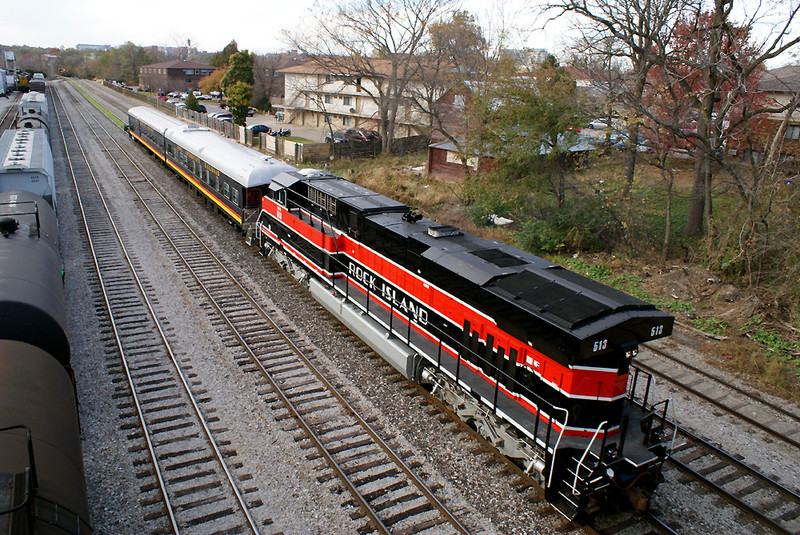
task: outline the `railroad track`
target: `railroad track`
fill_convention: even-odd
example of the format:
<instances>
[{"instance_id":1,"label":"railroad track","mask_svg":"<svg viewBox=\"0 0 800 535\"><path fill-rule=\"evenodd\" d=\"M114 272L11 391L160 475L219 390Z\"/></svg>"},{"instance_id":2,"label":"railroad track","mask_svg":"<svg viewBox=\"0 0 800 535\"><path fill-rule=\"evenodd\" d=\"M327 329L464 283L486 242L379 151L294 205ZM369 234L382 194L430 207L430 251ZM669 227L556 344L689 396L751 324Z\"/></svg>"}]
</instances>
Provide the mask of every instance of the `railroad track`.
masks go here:
<instances>
[{"instance_id":1,"label":"railroad track","mask_svg":"<svg viewBox=\"0 0 800 535\"><path fill-rule=\"evenodd\" d=\"M642 345L654 355L642 351L637 357L635 366L675 385L701 399L765 432L775 439L800 449L800 415L768 401L715 375L683 361L677 357L651 344ZM675 373L676 366L684 372Z\"/></svg>"},{"instance_id":2,"label":"railroad track","mask_svg":"<svg viewBox=\"0 0 800 535\"><path fill-rule=\"evenodd\" d=\"M16 113L17 103L20 98L20 93L15 92L11 101L7 107L5 112L0 120L0 131L3 131L12 128L14 123L14 118L16 117Z\"/></svg>"},{"instance_id":3,"label":"railroad track","mask_svg":"<svg viewBox=\"0 0 800 535\"><path fill-rule=\"evenodd\" d=\"M683 444L674 449L668 460L668 464L675 467L692 479L698 481L744 512L748 516L777 533L788 535L796 535L800 533L800 495L771 478L758 471L700 437L681 428L679 435L683 440Z\"/></svg>"},{"instance_id":4,"label":"railroad track","mask_svg":"<svg viewBox=\"0 0 800 535\"><path fill-rule=\"evenodd\" d=\"M296 440L305 441L317 451L311 456L324 459L326 467L317 478L324 482L335 477L365 520L361 531L383 533L469 533L456 514L447 507L415 472L414 467L402 459L412 456L411 452L396 453L392 438L370 424L313 362L297 336L271 317L194 232L123 149L98 121L95 134L109 139L101 142L104 150L118 165L118 171L129 183L139 203L152 217L153 230L169 248L168 254L190 290L204 306L226 345L233 351L245 372L256 374L266 387L261 393L263 398L285 423L287 430L302 429Z\"/></svg>"},{"instance_id":5,"label":"railroad track","mask_svg":"<svg viewBox=\"0 0 800 535\"><path fill-rule=\"evenodd\" d=\"M122 234L116 226L89 160L86 145L78 138L77 128L61 97L61 91L53 90L54 110L71 177L77 194L79 209L97 276L96 289L107 316L106 334L113 349L109 365L117 368L119 378L118 393L129 398L124 404L130 416L123 424L135 438L141 436L144 443L140 449L148 455L149 470L156 481L145 498L151 509L148 519L159 525L158 531L204 533L225 533L260 532L250 510L260 505L246 502L239 485L246 475L234 476L223 451L224 439L215 432L206 416L188 378L190 371L179 365L177 354L147 292L147 281L137 273L137 260L127 252Z\"/></svg>"},{"instance_id":6,"label":"railroad track","mask_svg":"<svg viewBox=\"0 0 800 535\"><path fill-rule=\"evenodd\" d=\"M776 533L796 535L800 534L800 494L697 435L673 423L667 433L675 435L676 446L668 459L668 465L684 474L680 481L696 481L734 506L753 521ZM796 421L796 415L747 392L714 375L682 361L650 344L645 345L656 355L647 357L640 353L634 366L650 373L756 427L776 439L794 445L792 436L797 429L786 422ZM751 416L758 411L774 415L769 418ZM739 397L733 398L726 389L732 389ZM682 372L676 371L675 365L686 369ZM639 385L639 389L647 389L648 385ZM658 357L665 358L667 362L659 362ZM788 426L788 436L782 435ZM782 415L780 421L774 414Z\"/></svg>"}]
</instances>

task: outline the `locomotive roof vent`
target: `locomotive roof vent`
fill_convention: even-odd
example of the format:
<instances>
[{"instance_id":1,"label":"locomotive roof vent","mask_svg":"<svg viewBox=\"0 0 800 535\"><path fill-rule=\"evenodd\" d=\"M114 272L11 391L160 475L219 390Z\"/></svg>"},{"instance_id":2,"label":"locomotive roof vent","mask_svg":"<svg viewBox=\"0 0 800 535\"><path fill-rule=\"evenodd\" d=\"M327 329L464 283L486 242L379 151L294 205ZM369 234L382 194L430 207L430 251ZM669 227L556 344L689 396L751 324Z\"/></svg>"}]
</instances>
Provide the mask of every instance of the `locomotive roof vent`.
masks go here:
<instances>
[{"instance_id":1,"label":"locomotive roof vent","mask_svg":"<svg viewBox=\"0 0 800 535\"><path fill-rule=\"evenodd\" d=\"M322 178L320 177L329 178L338 178L337 176L323 170L310 168L305 168L297 171L297 173L305 177L310 178Z\"/></svg>"},{"instance_id":2,"label":"locomotive roof vent","mask_svg":"<svg viewBox=\"0 0 800 535\"><path fill-rule=\"evenodd\" d=\"M456 227L449 225L436 225L428 227L427 231L429 235L435 238L451 237L456 236L462 235L462 231Z\"/></svg>"},{"instance_id":3,"label":"locomotive roof vent","mask_svg":"<svg viewBox=\"0 0 800 535\"><path fill-rule=\"evenodd\" d=\"M415 223L421 220L423 217L422 215L413 211L414 210L409 210L402 215L402 220L411 223Z\"/></svg>"},{"instance_id":4,"label":"locomotive roof vent","mask_svg":"<svg viewBox=\"0 0 800 535\"><path fill-rule=\"evenodd\" d=\"M0 220L0 233L7 239L9 235L14 233L19 227L19 222L15 219L11 217L2 217Z\"/></svg>"}]
</instances>

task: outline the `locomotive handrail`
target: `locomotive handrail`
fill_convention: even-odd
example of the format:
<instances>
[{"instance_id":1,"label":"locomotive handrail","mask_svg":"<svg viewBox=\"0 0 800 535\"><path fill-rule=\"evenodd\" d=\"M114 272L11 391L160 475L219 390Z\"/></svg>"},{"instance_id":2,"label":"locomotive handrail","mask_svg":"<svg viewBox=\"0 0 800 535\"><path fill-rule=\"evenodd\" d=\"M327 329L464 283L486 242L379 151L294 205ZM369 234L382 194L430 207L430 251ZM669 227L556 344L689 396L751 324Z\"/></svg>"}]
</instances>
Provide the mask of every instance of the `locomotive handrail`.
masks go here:
<instances>
[{"instance_id":1,"label":"locomotive handrail","mask_svg":"<svg viewBox=\"0 0 800 535\"><path fill-rule=\"evenodd\" d=\"M591 440L583 454L576 468L574 481L572 487L572 495L578 495L577 488L577 483L580 471L583 465L584 460L591 448L598 435L603 427L607 425L608 421L603 421L598 427L595 431Z\"/></svg>"},{"instance_id":2,"label":"locomotive handrail","mask_svg":"<svg viewBox=\"0 0 800 535\"><path fill-rule=\"evenodd\" d=\"M14 513L32 504L31 497L35 493L38 486L38 482L35 465L35 461L32 443L31 429L26 425L21 424L0 428L0 433L17 429L24 429L26 434L26 442L28 459L29 465L25 467L25 485L24 498L20 504L9 509L0 512L0 516ZM33 514L31 509L30 514L32 520Z\"/></svg>"},{"instance_id":3,"label":"locomotive handrail","mask_svg":"<svg viewBox=\"0 0 800 535\"><path fill-rule=\"evenodd\" d=\"M550 488L552 481L556 455L559 444L567 425L569 415L569 411L564 408L552 406L553 410L560 410L564 411L565 415L564 421L561 425L561 430L554 446L550 461L550 469L547 484L547 488ZM545 443L545 452L547 449L548 443ZM548 434L550 429L552 429L552 425L549 425Z\"/></svg>"},{"instance_id":4,"label":"locomotive handrail","mask_svg":"<svg viewBox=\"0 0 800 535\"><path fill-rule=\"evenodd\" d=\"M669 452L673 450L679 427L676 422L675 410L672 406L672 412L673 416L672 420L667 418L667 412L672 405L671 403L671 398L667 398L651 406L650 414L656 415L658 405L664 404L664 408L660 416L662 424L667 423L672 423L673 427L673 436L670 441Z\"/></svg>"}]
</instances>

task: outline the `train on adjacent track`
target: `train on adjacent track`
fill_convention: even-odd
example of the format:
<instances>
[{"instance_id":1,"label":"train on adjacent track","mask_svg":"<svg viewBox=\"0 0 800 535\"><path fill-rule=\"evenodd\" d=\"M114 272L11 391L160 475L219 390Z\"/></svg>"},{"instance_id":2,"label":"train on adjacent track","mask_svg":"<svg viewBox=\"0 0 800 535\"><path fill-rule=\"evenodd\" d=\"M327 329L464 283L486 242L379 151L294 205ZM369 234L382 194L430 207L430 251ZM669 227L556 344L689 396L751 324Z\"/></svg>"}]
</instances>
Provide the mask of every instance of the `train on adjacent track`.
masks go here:
<instances>
[{"instance_id":1,"label":"train on adjacent track","mask_svg":"<svg viewBox=\"0 0 800 535\"><path fill-rule=\"evenodd\" d=\"M15 190L25 190L42 197L57 210L57 201L52 153L46 129L36 129L24 128L15 130L6 130L0 137L0 192Z\"/></svg>"},{"instance_id":2,"label":"train on adjacent track","mask_svg":"<svg viewBox=\"0 0 800 535\"><path fill-rule=\"evenodd\" d=\"M23 94L17 107L17 113L15 121L17 129L43 129L49 132L49 110L45 92L31 91Z\"/></svg>"},{"instance_id":3,"label":"train on adjacent track","mask_svg":"<svg viewBox=\"0 0 800 535\"><path fill-rule=\"evenodd\" d=\"M63 269L58 242L58 227L55 212L45 199L29 191L13 190L0 193L0 452L0 533L17 534L70 534L82 535L91 533L75 390L70 365L70 347L65 329L66 317L63 287Z\"/></svg>"},{"instance_id":4,"label":"train on adjacent track","mask_svg":"<svg viewBox=\"0 0 800 535\"><path fill-rule=\"evenodd\" d=\"M253 243L301 282L317 300L404 375L425 388L543 484L547 500L569 519L582 519L627 508L643 509L657 484L671 444L663 429L669 400L650 402L649 378L630 368L640 343L670 335L674 319L652 305L498 241L489 241L421 217L408 206L325 172L292 168L197 126L189 126L148 107L130 108L127 132L200 193ZM637 384L646 384L642 401L634 400ZM241 162L230 159L233 154L243 154Z\"/></svg>"},{"instance_id":5,"label":"train on adjacent track","mask_svg":"<svg viewBox=\"0 0 800 535\"><path fill-rule=\"evenodd\" d=\"M63 283L63 267L59 247L54 166L47 131L47 102L40 93L28 93L20 104L17 125L31 127L5 131L0 139L0 450L0 534L90 534L91 530L82 455L76 392L70 364L71 352L66 330L66 313Z\"/></svg>"},{"instance_id":6,"label":"train on adjacent track","mask_svg":"<svg viewBox=\"0 0 800 535\"><path fill-rule=\"evenodd\" d=\"M45 77L43 73L34 73L29 81L29 90L33 92L38 92L45 95L46 89L46 81Z\"/></svg>"}]
</instances>

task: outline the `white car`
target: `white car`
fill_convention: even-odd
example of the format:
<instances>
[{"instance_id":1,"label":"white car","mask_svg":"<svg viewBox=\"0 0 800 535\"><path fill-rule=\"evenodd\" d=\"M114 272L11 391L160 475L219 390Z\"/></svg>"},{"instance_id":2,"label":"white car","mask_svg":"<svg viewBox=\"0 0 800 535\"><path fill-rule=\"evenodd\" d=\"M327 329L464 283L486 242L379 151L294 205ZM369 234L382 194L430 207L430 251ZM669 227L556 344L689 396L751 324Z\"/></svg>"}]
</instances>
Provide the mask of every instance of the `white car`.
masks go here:
<instances>
[{"instance_id":1,"label":"white car","mask_svg":"<svg viewBox=\"0 0 800 535\"><path fill-rule=\"evenodd\" d=\"M603 129L608 128L609 124L607 119L595 119L588 124L588 127L592 129L602 130Z\"/></svg>"}]
</instances>

